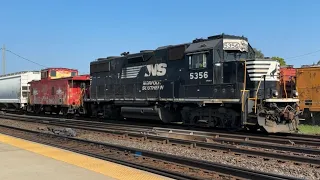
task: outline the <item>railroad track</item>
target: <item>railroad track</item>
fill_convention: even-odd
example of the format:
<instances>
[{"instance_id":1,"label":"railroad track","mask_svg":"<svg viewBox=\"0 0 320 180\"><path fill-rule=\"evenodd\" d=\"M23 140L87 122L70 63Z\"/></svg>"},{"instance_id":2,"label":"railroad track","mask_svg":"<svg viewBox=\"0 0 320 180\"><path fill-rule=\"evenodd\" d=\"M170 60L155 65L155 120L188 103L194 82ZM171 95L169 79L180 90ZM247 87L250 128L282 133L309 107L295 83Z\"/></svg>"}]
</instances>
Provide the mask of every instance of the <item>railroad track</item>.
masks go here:
<instances>
[{"instance_id":1,"label":"railroad track","mask_svg":"<svg viewBox=\"0 0 320 180\"><path fill-rule=\"evenodd\" d=\"M243 168L203 161L186 158L155 152L147 151L104 143L96 142L69 137L49 134L23 129L0 125L0 132L4 134L16 137L43 144L45 144L72 151L94 157L133 167L176 179L266 179L268 180L295 179L299 178L290 177L274 174L267 173L259 171L255 171Z\"/></svg>"},{"instance_id":2,"label":"railroad track","mask_svg":"<svg viewBox=\"0 0 320 180\"><path fill-rule=\"evenodd\" d=\"M226 141L228 139L237 139L239 140L244 139L251 142L266 142L275 144L294 145L309 146L320 147L320 136L316 135L288 134L290 135L279 135L253 134L237 132L233 132L219 131L215 132L211 131L189 130L182 129L178 128L168 127L170 128L157 127L151 126L155 124L152 124L143 126L141 125L134 125L111 123L99 122L93 121L89 121L70 119L56 118L48 117L30 116L11 114L4 115L0 115L0 117L7 118L22 118L26 121L27 117L29 121L37 121L41 120L44 124L46 120L51 123L57 123L54 121L64 121L64 124L76 125L81 126L90 127L94 127L107 129L122 130L130 128L131 131L136 130L134 131L140 132L148 130L158 131L160 133L164 133L169 132L172 134L182 134L198 136L216 137L223 138L222 140ZM235 142L230 141L234 144Z\"/></svg>"},{"instance_id":3,"label":"railroad track","mask_svg":"<svg viewBox=\"0 0 320 180\"><path fill-rule=\"evenodd\" d=\"M242 135L262 137L272 137L285 140L292 140L311 141L315 140L320 142L320 132L316 135L303 134L295 133L278 133L278 135L273 135L267 134L263 132L252 132L234 131L230 131L223 129L224 130L219 129L215 129L204 127L196 127L182 126L180 123L164 124L162 122L154 121L153 120L151 124L149 120L137 120L133 121L129 121L132 126L144 128L156 126L164 128L185 130L187 129L190 131L199 131L212 132L231 135L230 133L237 135ZM114 120L110 119L90 118L80 117L70 118L66 118L62 115L52 114L42 114L38 115L29 113L23 114L19 112L12 110L0 110L0 112L10 112L7 114L14 115L26 115L32 117L50 118L75 120L75 119L83 121L90 121L91 123L100 122L105 122L106 125L113 124L118 124L122 126L128 126L128 120Z\"/></svg>"},{"instance_id":4,"label":"railroad track","mask_svg":"<svg viewBox=\"0 0 320 180\"><path fill-rule=\"evenodd\" d=\"M206 127L184 126L180 123L163 124L162 122L158 121L152 121L139 119L135 119L134 121L130 120L130 124L134 125L143 126L158 126L166 128L181 129L186 129L198 131L211 131L225 133L223 132L228 132L228 130L222 129L213 129L210 127ZM65 119L66 117L60 114L36 114L27 112L27 113L14 110L0 109L0 112L7 112L11 114L22 115L26 115L39 117L54 118ZM107 122L115 124L123 124L127 125L128 121L126 120L103 119L99 118L95 118L77 117L77 116L73 118L66 118L69 119L77 119L85 121L96 122ZM276 137L286 137L296 139L320 139L320 131L319 134L315 135L302 134L296 133L284 133L280 135L276 135ZM270 136L270 135L263 132L252 132L236 131L230 131L235 134L249 135L247 134L258 136Z\"/></svg>"},{"instance_id":5,"label":"railroad track","mask_svg":"<svg viewBox=\"0 0 320 180\"><path fill-rule=\"evenodd\" d=\"M290 146L279 146L278 144L266 143L263 140L267 139L263 137L260 143L257 139L252 140L251 137L245 136L225 134L221 134L196 131L191 132L186 130L177 130L171 129L134 126L130 125L124 126L105 123L94 122L90 123L86 121L73 120L65 119L47 118L23 116L0 115L0 117L49 125L60 126L106 133L112 135L116 135L121 138L133 139L133 138L145 141L154 141L174 145L182 145L186 147L195 147L201 149L206 149L209 151L215 150L216 151L222 151L245 154L246 155L277 159L290 162L295 162L311 164L318 166L320 165L320 149L316 149ZM270 140L282 143L284 141L274 140Z\"/></svg>"}]
</instances>

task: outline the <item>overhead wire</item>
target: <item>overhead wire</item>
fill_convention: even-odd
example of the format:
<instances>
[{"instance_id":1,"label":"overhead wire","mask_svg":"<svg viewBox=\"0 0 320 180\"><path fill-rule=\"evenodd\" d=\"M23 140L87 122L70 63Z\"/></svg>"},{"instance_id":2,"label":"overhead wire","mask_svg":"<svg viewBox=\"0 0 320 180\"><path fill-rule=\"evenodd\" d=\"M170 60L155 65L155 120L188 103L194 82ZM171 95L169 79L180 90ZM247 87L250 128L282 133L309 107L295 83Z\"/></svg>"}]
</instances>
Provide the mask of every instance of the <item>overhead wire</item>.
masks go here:
<instances>
[{"instance_id":1,"label":"overhead wire","mask_svg":"<svg viewBox=\"0 0 320 180\"><path fill-rule=\"evenodd\" d=\"M28 61L35 64L45 68L47 68L47 66L43 65L31 60L21 56L20 55L16 53L11 51L11 50L6 49L4 50L20 58ZM286 60L289 59L293 59L309 55L314 54L320 52L320 49L318 50L303 54L290 57L285 58ZM3 48L0 48L0 50L3 50Z\"/></svg>"},{"instance_id":2,"label":"overhead wire","mask_svg":"<svg viewBox=\"0 0 320 180\"><path fill-rule=\"evenodd\" d=\"M47 68L47 66L45 66L36 62L21 56L19 54L15 53L10 50L6 49L5 51L6 51L18 57L28 61L32 63L36 64L45 68Z\"/></svg>"},{"instance_id":3,"label":"overhead wire","mask_svg":"<svg viewBox=\"0 0 320 180\"><path fill-rule=\"evenodd\" d=\"M47 66L41 64L26 58L10 50L6 49L4 50L18 57L30 62L42 67L47 68ZM3 48L0 48L1 51ZM89 74L87 73L82 73L85 74ZM81 72L78 73L81 74Z\"/></svg>"},{"instance_id":4,"label":"overhead wire","mask_svg":"<svg viewBox=\"0 0 320 180\"><path fill-rule=\"evenodd\" d=\"M299 55L286 58L284 59L292 59L301 57L313 54L319 52L320 52L320 49L318 50L307 53Z\"/></svg>"}]
</instances>

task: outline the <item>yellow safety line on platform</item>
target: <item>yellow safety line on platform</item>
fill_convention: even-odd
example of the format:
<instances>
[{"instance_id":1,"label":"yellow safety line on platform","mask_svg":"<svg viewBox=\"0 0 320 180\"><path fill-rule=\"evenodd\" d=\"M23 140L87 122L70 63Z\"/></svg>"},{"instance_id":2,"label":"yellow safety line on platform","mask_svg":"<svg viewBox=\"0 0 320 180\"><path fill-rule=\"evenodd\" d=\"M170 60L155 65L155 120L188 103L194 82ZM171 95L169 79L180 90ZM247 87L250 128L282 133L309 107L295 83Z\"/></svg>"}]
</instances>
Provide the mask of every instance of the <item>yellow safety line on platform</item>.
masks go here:
<instances>
[{"instance_id":1,"label":"yellow safety line on platform","mask_svg":"<svg viewBox=\"0 0 320 180\"><path fill-rule=\"evenodd\" d=\"M83 155L60 149L40 144L25 140L5 135L0 134L0 142L1 142L32 152L61 161L77 166L108 176L115 179L124 180L142 180L140 179L149 180L158 180L162 179L161 176L156 175L136 169L128 167L114 163Z\"/></svg>"}]
</instances>

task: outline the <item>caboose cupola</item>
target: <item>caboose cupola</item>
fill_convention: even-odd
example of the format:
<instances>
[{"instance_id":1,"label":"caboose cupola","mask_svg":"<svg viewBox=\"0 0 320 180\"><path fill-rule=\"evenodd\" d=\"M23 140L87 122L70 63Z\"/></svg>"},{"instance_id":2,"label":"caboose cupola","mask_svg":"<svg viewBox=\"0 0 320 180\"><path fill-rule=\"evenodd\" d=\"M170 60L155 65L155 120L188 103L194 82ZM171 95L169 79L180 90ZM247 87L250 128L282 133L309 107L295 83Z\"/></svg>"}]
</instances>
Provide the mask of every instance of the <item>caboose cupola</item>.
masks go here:
<instances>
[{"instance_id":1,"label":"caboose cupola","mask_svg":"<svg viewBox=\"0 0 320 180\"><path fill-rule=\"evenodd\" d=\"M64 68L46 68L41 70L41 79L55 79L69 77L77 76L78 74L78 70L74 69Z\"/></svg>"}]
</instances>

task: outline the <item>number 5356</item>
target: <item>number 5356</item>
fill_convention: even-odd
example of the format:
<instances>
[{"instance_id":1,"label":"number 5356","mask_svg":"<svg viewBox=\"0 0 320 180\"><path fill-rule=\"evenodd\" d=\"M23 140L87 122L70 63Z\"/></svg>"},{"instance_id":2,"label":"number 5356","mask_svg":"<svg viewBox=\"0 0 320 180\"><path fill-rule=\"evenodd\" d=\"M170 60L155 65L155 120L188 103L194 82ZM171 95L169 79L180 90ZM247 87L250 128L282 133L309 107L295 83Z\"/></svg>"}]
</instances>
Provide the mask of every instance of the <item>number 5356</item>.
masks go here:
<instances>
[{"instance_id":1,"label":"number 5356","mask_svg":"<svg viewBox=\"0 0 320 180\"><path fill-rule=\"evenodd\" d=\"M204 79L208 78L208 72L191 72L190 75L190 79Z\"/></svg>"}]
</instances>

